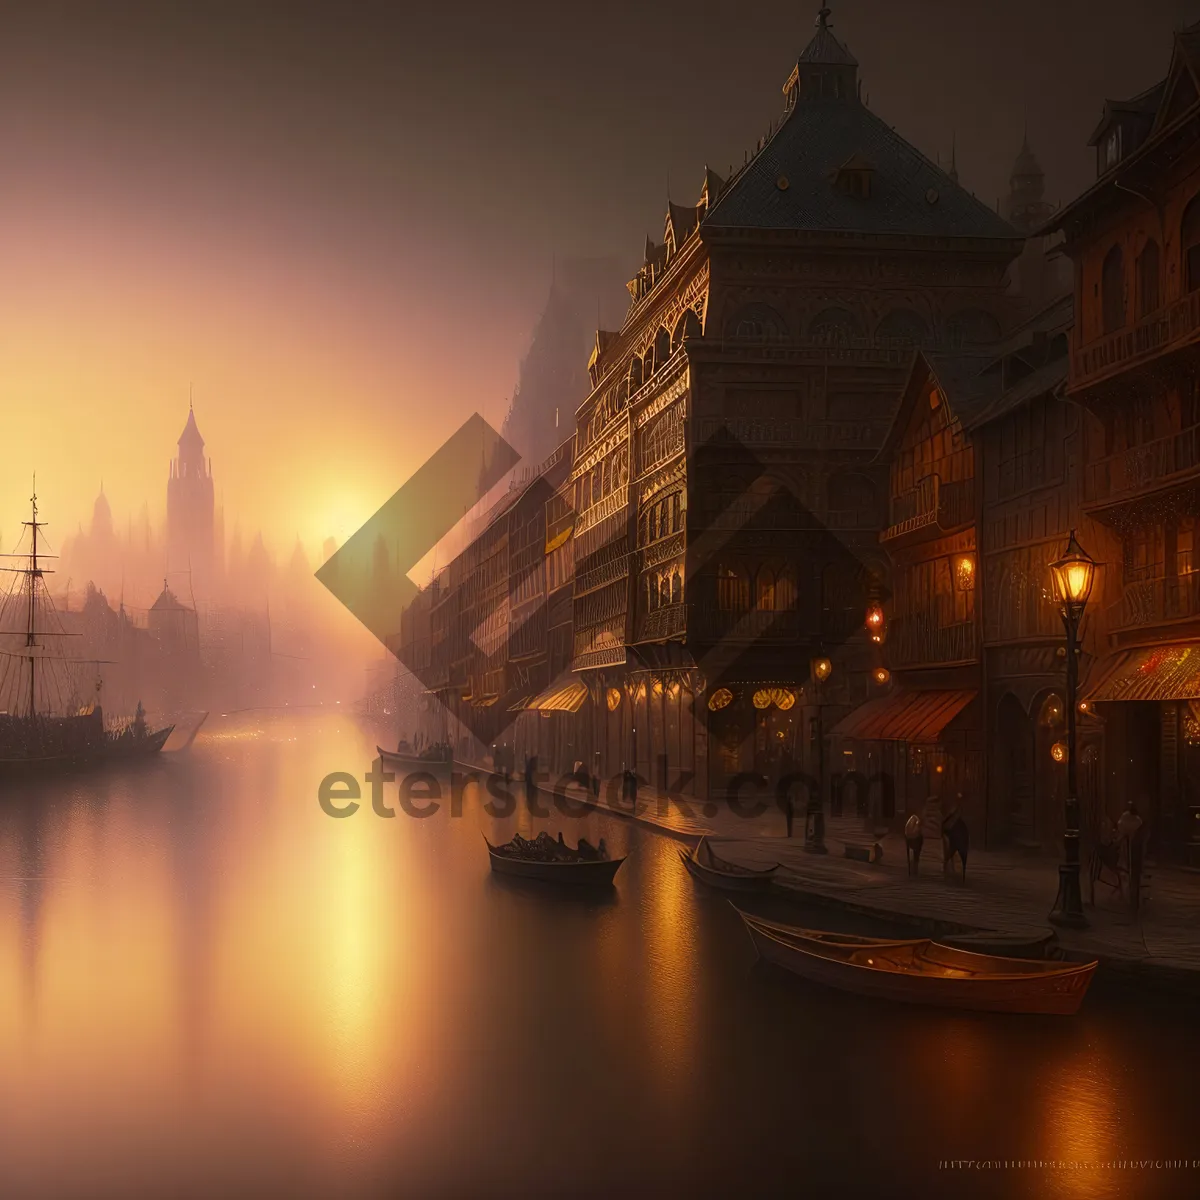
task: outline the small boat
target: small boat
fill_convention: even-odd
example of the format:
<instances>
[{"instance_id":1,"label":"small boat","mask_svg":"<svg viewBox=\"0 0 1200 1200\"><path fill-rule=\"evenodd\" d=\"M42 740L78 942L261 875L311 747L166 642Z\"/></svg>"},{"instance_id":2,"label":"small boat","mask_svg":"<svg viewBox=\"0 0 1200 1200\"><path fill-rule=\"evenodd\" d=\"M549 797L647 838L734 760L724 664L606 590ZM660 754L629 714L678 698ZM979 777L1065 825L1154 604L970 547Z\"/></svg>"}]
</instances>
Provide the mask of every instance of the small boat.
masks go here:
<instances>
[{"instance_id":1,"label":"small boat","mask_svg":"<svg viewBox=\"0 0 1200 1200\"><path fill-rule=\"evenodd\" d=\"M751 869L724 861L714 854L705 834L690 853L680 849L679 854L684 865L693 878L711 887L726 890L746 892L768 892L779 864L763 869Z\"/></svg>"},{"instance_id":2,"label":"small boat","mask_svg":"<svg viewBox=\"0 0 1200 1200\"><path fill-rule=\"evenodd\" d=\"M502 846L494 845L486 838L492 870L498 873L565 885L603 888L612 886L615 875L625 858L611 859L606 851L593 849L582 838L577 849L572 850L561 842L556 842L543 833L535 840L529 841L519 836Z\"/></svg>"},{"instance_id":3,"label":"small boat","mask_svg":"<svg viewBox=\"0 0 1200 1200\"><path fill-rule=\"evenodd\" d=\"M435 757L431 755L387 751L377 745L377 754L384 764L412 771L426 771L450 765L450 757L446 756Z\"/></svg>"},{"instance_id":4,"label":"small boat","mask_svg":"<svg viewBox=\"0 0 1200 1200\"><path fill-rule=\"evenodd\" d=\"M925 938L897 940L863 938L853 935L829 934L767 922L738 910L760 957L813 982L862 995L902 1002L952 1008L1015 1013L1073 1015L1080 1007L1098 963L1077 964L998 957L954 949Z\"/></svg>"}]
</instances>

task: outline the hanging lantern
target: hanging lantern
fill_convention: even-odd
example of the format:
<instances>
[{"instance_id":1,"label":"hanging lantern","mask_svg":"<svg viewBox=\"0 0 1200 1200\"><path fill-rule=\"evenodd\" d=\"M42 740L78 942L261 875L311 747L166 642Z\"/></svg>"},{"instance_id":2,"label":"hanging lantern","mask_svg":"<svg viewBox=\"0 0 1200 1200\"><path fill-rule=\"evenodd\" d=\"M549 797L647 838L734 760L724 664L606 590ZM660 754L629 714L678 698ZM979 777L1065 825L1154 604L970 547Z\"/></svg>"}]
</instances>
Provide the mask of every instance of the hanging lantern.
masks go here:
<instances>
[{"instance_id":1,"label":"hanging lantern","mask_svg":"<svg viewBox=\"0 0 1200 1200\"><path fill-rule=\"evenodd\" d=\"M890 680L890 671L884 667L877 667L872 673L872 678L876 685L883 686L887 684Z\"/></svg>"},{"instance_id":2,"label":"hanging lantern","mask_svg":"<svg viewBox=\"0 0 1200 1200\"><path fill-rule=\"evenodd\" d=\"M874 603L867 609L866 620L866 625L869 630L874 631L878 631L883 627L884 621L884 615L881 607L878 603Z\"/></svg>"},{"instance_id":3,"label":"hanging lantern","mask_svg":"<svg viewBox=\"0 0 1200 1200\"><path fill-rule=\"evenodd\" d=\"M813 675L817 681L824 682L830 675L832 671L832 664L829 658L823 656L819 656L812 659L810 666Z\"/></svg>"},{"instance_id":4,"label":"hanging lantern","mask_svg":"<svg viewBox=\"0 0 1200 1200\"><path fill-rule=\"evenodd\" d=\"M764 710L770 707L772 702L770 689L758 689L753 694L752 701L755 708L760 710Z\"/></svg>"},{"instance_id":5,"label":"hanging lantern","mask_svg":"<svg viewBox=\"0 0 1200 1200\"><path fill-rule=\"evenodd\" d=\"M795 695L791 690L784 688L776 688L771 690L771 698L773 703L782 711L788 711L795 705Z\"/></svg>"},{"instance_id":6,"label":"hanging lantern","mask_svg":"<svg viewBox=\"0 0 1200 1200\"><path fill-rule=\"evenodd\" d=\"M1064 763L1068 760L1069 753L1067 744L1061 741L1057 741L1051 746L1050 751L1051 756L1054 762L1059 764Z\"/></svg>"},{"instance_id":7,"label":"hanging lantern","mask_svg":"<svg viewBox=\"0 0 1200 1200\"><path fill-rule=\"evenodd\" d=\"M608 711L615 711L619 706L622 699L622 695L620 689L616 687L609 687L606 694Z\"/></svg>"},{"instance_id":8,"label":"hanging lantern","mask_svg":"<svg viewBox=\"0 0 1200 1200\"><path fill-rule=\"evenodd\" d=\"M716 712L724 708L730 704L733 698L732 692L727 688L722 687L717 689L710 695L707 705L710 711Z\"/></svg>"}]
</instances>

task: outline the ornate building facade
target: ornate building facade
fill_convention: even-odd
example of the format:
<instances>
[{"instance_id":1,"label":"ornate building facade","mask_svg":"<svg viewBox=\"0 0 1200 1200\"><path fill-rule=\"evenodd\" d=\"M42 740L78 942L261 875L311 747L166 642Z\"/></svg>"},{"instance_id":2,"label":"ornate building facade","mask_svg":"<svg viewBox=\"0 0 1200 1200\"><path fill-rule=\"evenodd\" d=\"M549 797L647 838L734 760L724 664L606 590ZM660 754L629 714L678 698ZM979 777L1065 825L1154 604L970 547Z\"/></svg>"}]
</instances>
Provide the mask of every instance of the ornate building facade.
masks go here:
<instances>
[{"instance_id":1,"label":"ornate building facade","mask_svg":"<svg viewBox=\"0 0 1200 1200\"><path fill-rule=\"evenodd\" d=\"M1103 800L1111 808L1140 796L1152 843L1160 854L1200 860L1200 592L1196 531L1200 526L1200 23L1176 33L1167 76L1132 100L1108 101L1091 141L1097 155L1096 183L1052 219L1074 268L1076 317L1068 377L1069 394L1087 413L1083 543L1102 564L1088 647L1096 659L1083 687L1083 702L1103 725Z\"/></svg>"}]
</instances>

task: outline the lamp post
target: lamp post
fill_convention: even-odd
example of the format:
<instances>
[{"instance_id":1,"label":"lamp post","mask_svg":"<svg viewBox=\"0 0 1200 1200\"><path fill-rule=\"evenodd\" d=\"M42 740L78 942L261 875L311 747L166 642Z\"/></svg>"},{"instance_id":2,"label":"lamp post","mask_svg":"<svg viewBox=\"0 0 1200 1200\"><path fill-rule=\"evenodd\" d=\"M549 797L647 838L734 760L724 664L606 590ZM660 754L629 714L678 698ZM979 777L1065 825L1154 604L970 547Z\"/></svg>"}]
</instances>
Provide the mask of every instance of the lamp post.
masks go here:
<instances>
[{"instance_id":1,"label":"lamp post","mask_svg":"<svg viewBox=\"0 0 1200 1200\"><path fill-rule=\"evenodd\" d=\"M827 853L824 835L824 812L823 808L825 763L822 714L824 697L822 688L832 671L832 664L829 658L819 654L811 659L810 672L813 681L817 718L817 787L815 793L810 790L808 800L805 839L805 850L812 853Z\"/></svg>"},{"instance_id":2,"label":"lamp post","mask_svg":"<svg viewBox=\"0 0 1200 1200\"><path fill-rule=\"evenodd\" d=\"M1064 859L1059 868L1059 888L1049 919L1054 924L1079 928L1088 925L1083 912L1080 882L1080 817L1077 790L1077 759L1076 730L1079 626L1093 585L1096 562L1082 549L1072 529L1064 555L1050 566L1055 590L1066 632L1067 669L1066 695L1067 721L1067 794L1065 805Z\"/></svg>"}]
</instances>

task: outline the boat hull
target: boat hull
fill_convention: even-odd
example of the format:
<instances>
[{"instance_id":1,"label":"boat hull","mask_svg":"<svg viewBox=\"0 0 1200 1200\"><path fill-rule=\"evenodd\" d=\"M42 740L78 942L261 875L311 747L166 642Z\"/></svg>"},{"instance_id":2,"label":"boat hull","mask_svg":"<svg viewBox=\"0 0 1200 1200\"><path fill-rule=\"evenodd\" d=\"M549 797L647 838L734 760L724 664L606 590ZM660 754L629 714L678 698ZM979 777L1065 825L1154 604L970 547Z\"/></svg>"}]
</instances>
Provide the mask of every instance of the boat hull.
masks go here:
<instances>
[{"instance_id":1,"label":"boat hull","mask_svg":"<svg viewBox=\"0 0 1200 1200\"><path fill-rule=\"evenodd\" d=\"M19 775L64 770L75 770L101 766L112 763L125 763L145 760L160 752L173 730L173 725L149 733L143 738L114 738L61 753L23 757L0 757L0 775Z\"/></svg>"},{"instance_id":2,"label":"boat hull","mask_svg":"<svg viewBox=\"0 0 1200 1200\"><path fill-rule=\"evenodd\" d=\"M691 876L702 884L716 889L742 893L764 893L770 891L777 866L761 870L742 869L738 870L721 869L714 859L704 837L691 852L679 850L681 861Z\"/></svg>"},{"instance_id":3,"label":"boat hull","mask_svg":"<svg viewBox=\"0 0 1200 1200\"><path fill-rule=\"evenodd\" d=\"M377 746L377 753L384 765L396 767L409 771L430 771L440 768L447 768L452 765L449 759L431 759L389 751Z\"/></svg>"},{"instance_id":4,"label":"boat hull","mask_svg":"<svg viewBox=\"0 0 1200 1200\"><path fill-rule=\"evenodd\" d=\"M778 932L744 912L741 916L759 956L809 981L833 988L889 1001L968 1010L1027 1014L1072 1015L1078 1011L1094 974L1097 963L1074 965L1002 958L959 951L921 938L907 941L866 940L839 940L805 936L808 931Z\"/></svg>"},{"instance_id":5,"label":"boat hull","mask_svg":"<svg viewBox=\"0 0 1200 1200\"><path fill-rule=\"evenodd\" d=\"M604 888L613 887L616 874L625 858L572 862L559 862L524 859L500 853L489 842L488 847L492 872L518 878L537 880L557 885L574 888L585 887Z\"/></svg>"}]
</instances>

